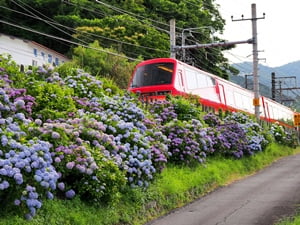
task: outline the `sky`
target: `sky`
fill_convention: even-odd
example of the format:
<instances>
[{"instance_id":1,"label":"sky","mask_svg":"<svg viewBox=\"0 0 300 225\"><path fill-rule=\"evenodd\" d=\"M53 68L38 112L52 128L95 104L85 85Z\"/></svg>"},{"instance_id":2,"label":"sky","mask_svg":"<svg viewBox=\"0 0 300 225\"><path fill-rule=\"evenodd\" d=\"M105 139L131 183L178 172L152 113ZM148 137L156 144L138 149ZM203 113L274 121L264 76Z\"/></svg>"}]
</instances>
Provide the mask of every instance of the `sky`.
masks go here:
<instances>
[{"instance_id":1,"label":"sky","mask_svg":"<svg viewBox=\"0 0 300 225\"><path fill-rule=\"evenodd\" d=\"M214 0L219 6L219 11L224 19L226 20L225 30L221 37L228 41L237 41L246 40L252 37L252 27L251 20L232 22L231 17L232 15L234 19L241 19L243 14L245 19L251 18L251 4L256 4L256 10L257 18L263 17L263 13L265 13L265 19L257 19L258 48L259 52L258 56L260 60L259 63L271 67L277 67L289 63L300 60L300 0L286 0L282 1L278 0ZM239 63L245 61L252 61L252 44L238 44L236 48L229 51L229 53L225 54L231 63Z\"/></svg>"}]
</instances>

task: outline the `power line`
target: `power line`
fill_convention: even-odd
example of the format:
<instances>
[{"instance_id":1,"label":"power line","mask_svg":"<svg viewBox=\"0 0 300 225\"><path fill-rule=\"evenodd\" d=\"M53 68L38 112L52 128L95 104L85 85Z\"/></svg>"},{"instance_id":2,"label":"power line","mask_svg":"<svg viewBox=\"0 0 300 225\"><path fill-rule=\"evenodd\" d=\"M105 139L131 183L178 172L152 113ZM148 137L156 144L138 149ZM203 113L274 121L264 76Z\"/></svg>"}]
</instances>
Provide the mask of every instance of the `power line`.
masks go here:
<instances>
[{"instance_id":1,"label":"power line","mask_svg":"<svg viewBox=\"0 0 300 225\"><path fill-rule=\"evenodd\" d=\"M33 16L19 11L15 10L2 6L0 6L0 8L3 8L22 15L36 19L37 19L46 23L59 26L75 32L76 31L84 34L88 34L93 36L111 41L122 44L124 44L141 48L162 52L168 53L169 51L162 50L158 49L155 49L150 47L138 45L122 41L110 38L100 35L84 31L79 31L75 29L61 24L56 22L57 21L51 20L55 22L53 22L43 19L39 17ZM88 39L92 40L91 38L87 37ZM77 39L77 40L78 40L85 42L79 39ZM85 43L87 44L86 41ZM61 30L60 28L59 30Z\"/></svg>"},{"instance_id":2,"label":"power line","mask_svg":"<svg viewBox=\"0 0 300 225\"><path fill-rule=\"evenodd\" d=\"M124 14L126 14L132 16L136 18L137 17L142 18L146 20L151 21L156 23L161 24L165 26L169 27L169 24L164 23L159 21L156 21L146 17L138 15L134 13L130 12L127 11L116 7L103 2L99 0L95 0L96 2L105 6L112 9L117 12ZM166 30L159 27L155 26L151 24L148 24L148 25L153 27L161 31L163 31L169 34L169 30Z\"/></svg>"},{"instance_id":3,"label":"power line","mask_svg":"<svg viewBox=\"0 0 300 225\"><path fill-rule=\"evenodd\" d=\"M141 61L141 60L134 58L129 57L115 53L101 49L97 48L90 47L90 46L77 43L73 41L68 40L63 38L51 35L38 31L34 30L30 28L23 27L16 24L14 24L1 20L0 19L0 23L2 23L15 27L25 30L35 33L52 38L54 39L63 41L68 43L73 44L77 46L80 46L91 49L109 54L120 57L125 58L136 61Z\"/></svg>"},{"instance_id":4,"label":"power line","mask_svg":"<svg viewBox=\"0 0 300 225\"><path fill-rule=\"evenodd\" d=\"M94 13L103 17L107 16L106 14L98 11L95 11L94 7L93 9L91 9L87 8L82 6L83 5L79 5L79 7L87 11ZM68 1L65 0L61 0L63 3L74 6L78 6L76 5L70 1L66 0Z\"/></svg>"},{"instance_id":5,"label":"power line","mask_svg":"<svg viewBox=\"0 0 300 225\"><path fill-rule=\"evenodd\" d=\"M47 21L36 15L32 12L24 7L17 3L13 0L11 0L12 2L20 7L31 14L35 18L41 20L49 25L65 34L66 34L71 37L72 37L72 34L70 34L64 30L61 29L55 26L50 22ZM33 8L29 6L25 3L22 3L31 9L33 11L53 21L52 19L42 14ZM73 38L86 44L88 44L88 43L80 39L76 38L73 37Z\"/></svg>"},{"instance_id":6,"label":"power line","mask_svg":"<svg viewBox=\"0 0 300 225\"><path fill-rule=\"evenodd\" d=\"M199 8L200 9L201 9L200 6L199 6L200 4L201 6L202 5L199 1L199 4L199 5L196 5L198 4L191 3L190 1L184 0L182 1L185 2L193 6L195 6ZM203 3L203 2L202 1L202 3Z\"/></svg>"}]
</instances>

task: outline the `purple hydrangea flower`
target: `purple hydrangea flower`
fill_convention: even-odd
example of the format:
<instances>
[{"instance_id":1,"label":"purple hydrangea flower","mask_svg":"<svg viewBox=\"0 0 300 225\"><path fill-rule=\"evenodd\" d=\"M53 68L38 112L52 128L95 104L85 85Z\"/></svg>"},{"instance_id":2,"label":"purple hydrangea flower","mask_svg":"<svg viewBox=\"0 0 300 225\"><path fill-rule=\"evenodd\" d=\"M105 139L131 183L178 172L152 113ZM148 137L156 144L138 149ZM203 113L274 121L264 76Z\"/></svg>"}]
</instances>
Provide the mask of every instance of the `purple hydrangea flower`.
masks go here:
<instances>
[{"instance_id":1,"label":"purple hydrangea flower","mask_svg":"<svg viewBox=\"0 0 300 225\"><path fill-rule=\"evenodd\" d=\"M71 190L68 190L65 194L66 197L70 199L72 199L75 195L75 191L73 189L69 189Z\"/></svg>"}]
</instances>

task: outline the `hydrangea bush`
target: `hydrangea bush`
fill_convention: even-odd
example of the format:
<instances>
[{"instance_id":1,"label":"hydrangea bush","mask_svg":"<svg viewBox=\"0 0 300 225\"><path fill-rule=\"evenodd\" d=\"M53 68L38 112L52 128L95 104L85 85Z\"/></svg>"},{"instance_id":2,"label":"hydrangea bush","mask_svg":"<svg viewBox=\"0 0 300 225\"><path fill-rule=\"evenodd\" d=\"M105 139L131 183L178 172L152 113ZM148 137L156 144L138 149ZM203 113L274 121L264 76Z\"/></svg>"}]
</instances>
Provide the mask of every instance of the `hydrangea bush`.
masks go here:
<instances>
[{"instance_id":1,"label":"hydrangea bush","mask_svg":"<svg viewBox=\"0 0 300 225\"><path fill-rule=\"evenodd\" d=\"M212 144L211 139L207 135L207 131L198 120L184 121L175 120L163 126L163 131L166 135L170 141L168 145L169 161L182 164L183 163L188 164L196 161L202 164L205 160L207 152L211 152Z\"/></svg>"},{"instance_id":2,"label":"hydrangea bush","mask_svg":"<svg viewBox=\"0 0 300 225\"><path fill-rule=\"evenodd\" d=\"M229 114L222 119L212 114L207 114L202 122L202 113L196 99L192 101L179 97L171 97L164 101L148 104L145 110L136 98L116 88L112 81L102 80L79 69L71 67L67 64L54 70L50 67L41 67L28 70L26 74L18 72L18 66L7 58L0 57L0 187L0 200L2 205L14 207L23 211L27 219L31 219L42 205L44 199L62 198L71 199L76 196L97 204L109 201L118 201L120 194L126 185L133 188L146 188L163 169L167 163L183 164L204 163L207 156L214 154L232 155L238 158L263 150L268 143L266 134L260 126L245 115L237 113ZM281 143L295 144L295 139L279 125L274 124L271 130L275 140Z\"/></svg>"},{"instance_id":3,"label":"hydrangea bush","mask_svg":"<svg viewBox=\"0 0 300 225\"><path fill-rule=\"evenodd\" d=\"M250 117L245 114L239 112L235 112L225 116L223 120L220 120L219 117L214 114L210 113L204 116L204 121L210 126L209 133L214 143L214 148L216 153L220 153L226 155L230 155L239 158L243 157L245 155L251 155L258 151L262 151L267 146L268 142L266 138L262 128L259 124L254 122Z\"/></svg>"},{"instance_id":4,"label":"hydrangea bush","mask_svg":"<svg viewBox=\"0 0 300 225\"><path fill-rule=\"evenodd\" d=\"M28 219L32 218L35 214L36 209L41 207L43 198L51 199L56 196L63 198L72 198L77 195L85 199L90 199L94 202L99 203L104 199L108 201L119 192L126 183L133 187L147 187L157 172L161 171L167 161L165 156L166 146L158 142L167 138L161 133L155 133L155 126L148 130L146 126L151 126L144 113L130 96L111 96L111 90L91 91L101 89L101 82L96 82L95 78L76 70L80 74L72 79L68 77L62 78L55 72L51 75L48 70L41 68L30 72L31 76L28 82L32 85L30 92L35 94L39 97L29 99L24 90L18 92L9 87L12 83L7 76L3 76L2 84L6 88L1 90L1 123L8 125L1 127L3 148L7 145L22 142L19 146L2 149L0 159L4 158L1 183L0 199L7 203L12 202L23 207L25 201L29 210ZM46 158L42 164L25 164L26 170L14 169L14 165L9 160L16 162L15 158L19 159L19 154L31 157L28 152L24 153L20 150L23 145L28 149L34 148L32 155L37 152ZM61 99L64 104L53 103L51 98ZM54 174L51 179L44 175L45 172ZM37 174L33 174L34 168L40 169ZM43 145L42 149L44 153L37 147L38 144ZM5 170L15 171L13 174ZM0 71L7 72L3 67ZM13 178L16 183L11 183ZM20 190L20 196L16 190ZM23 192L21 187L24 183ZM8 189L11 194L7 195Z\"/></svg>"},{"instance_id":5,"label":"hydrangea bush","mask_svg":"<svg viewBox=\"0 0 300 225\"><path fill-rule=\"evenodd\" d=\"M247 138L247 145L249 153L252 154L256 151L261 151L265 149L269 142L269 138L268 132L265 132L265 129L259 124L252 119L247 115L243 113L239 112L236 112L229 115L224 118L225 121L234 121L239 123L246 134Z\"/></svg>"},{"instance_id":6,"label":"hydrangea bush","mask_svg":"<svg viewBox=\"0 0 300 225\"><path fill-rule=\"evenodd\" d=\"M14 204L17 206L28 209L26 216L28 218L35 216L37 209L41 207L42 204L41 199L46 197L51 199L56 188L57 182L60 176L53 164L50 150L51 144L36 138L31 138L23 131L22 127L27 126L32 121L25 117L24 113L17 111L26 109L26 105L25 102L19 103L20 100L16 98L13 102L7 92L2 88L0 88L0 97L2 106L0 109L1 116L0 121L1 126L0 131L0 136L1 140L0 147L0 199L3 204Z\"/></svg>"},{"instance_id":7,"label":"hydrangea bush","mask_svg":"<svg viewBox=\"0 0 300 225\"><path fill-rule=\"evenodd\" d=\"M274 138L275 141L281 144L286 145L290 147L294 148L299 145L297 136L296 135L293 129L283 129L285 128L280 125L281 124L275 123L271 125L270 130L271 133Z\"/></svg>"}]
</instances>

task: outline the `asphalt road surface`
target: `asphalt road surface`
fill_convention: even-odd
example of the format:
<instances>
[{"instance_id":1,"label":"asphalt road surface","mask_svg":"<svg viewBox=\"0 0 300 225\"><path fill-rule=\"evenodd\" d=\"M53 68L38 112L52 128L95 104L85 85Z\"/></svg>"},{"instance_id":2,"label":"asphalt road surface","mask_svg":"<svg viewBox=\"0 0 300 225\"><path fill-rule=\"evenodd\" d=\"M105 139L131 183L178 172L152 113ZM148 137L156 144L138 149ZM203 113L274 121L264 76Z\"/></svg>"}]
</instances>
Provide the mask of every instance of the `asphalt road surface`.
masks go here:
<instances>
[{"instance_id":1,"label":"asphalt road surface","mask_svg":"<svg viewBox=\"0 0 300 225\"><path fill-rule=\"evenodd\" d=\"M184 207L173 211L167 215L150 222L145 225L269 225L273 224L281 218L293 214L300 202L300 154L287 157L274 163L270 166L254 175L248 177L233 183L227 186L220 188Z\"/></svg>"}]
</instances>

